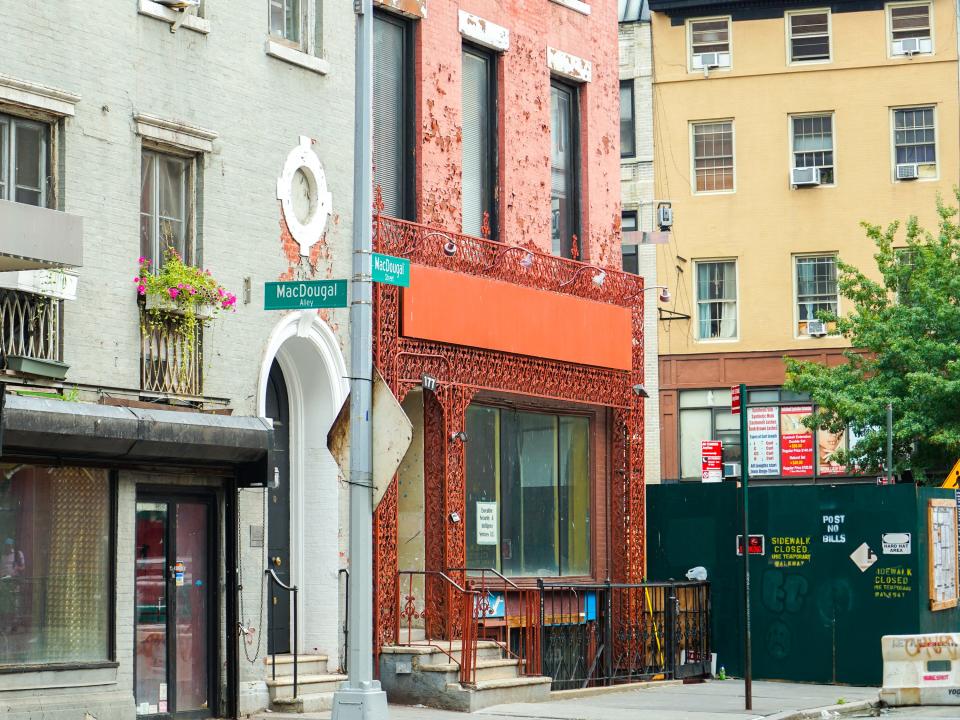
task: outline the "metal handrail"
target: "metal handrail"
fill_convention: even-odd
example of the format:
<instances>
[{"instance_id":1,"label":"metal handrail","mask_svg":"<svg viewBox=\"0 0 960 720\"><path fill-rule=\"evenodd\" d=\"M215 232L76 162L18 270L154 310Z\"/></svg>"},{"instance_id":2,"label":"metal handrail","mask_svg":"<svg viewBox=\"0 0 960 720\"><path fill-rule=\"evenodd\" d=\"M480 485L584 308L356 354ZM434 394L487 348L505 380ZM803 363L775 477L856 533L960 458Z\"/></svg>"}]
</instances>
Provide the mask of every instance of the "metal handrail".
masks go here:
<instances>
[{"instance_id":1,"label":"metal handrail","mask_svg":"<svg viewBox=\"0 0 960 720\"><path fill-rule=\"evenodd\" d=\"M292 594L293 614L293 679L292 698L295 699L298 695L298 588L294 585L287 585L278 577L272 568L266 568L265 573L271 581L271 599L269 615L270 629L274 628L274 611L275 603L274 586L278 586L285 591ZM276 641L271 648L272 666L272 679L276 681Z\"/></svg>"},{"instance_id":2,"label":"metal handrail","mask_svg":"<svg viewBox=\"0 0 960 720\"><path fill-rule=\"evenodd\" d=\"M527 597L538 591L527 588L522 588L493 567L461 567L459 568L448 568L448 572L480 573L479 581L481 594L477 616L477 624L478 640L480 622L486 618L489 605L488 598L494 587L487 584L487 572L495 575L502 583L504 610L504 641L494 640L506 655L520 662L522 674L535 675L540 674L539 649L539 624L536 628L530 604L532 597ZM519 653L513 653L511 639L511 625L507 618L508 588L518 595L518 609L520 640L517 648L523 648ZM468 587L475 589L476 578L468 578ZM539 595L536 599L539 607Z\"/></svg>"},{"instance_id":3,"label":"metal handrail","mask_svg":"<svg viewBox=\"0 0 960 720\"><path fill-rule=\"evenodd\" d=\"M405 616L407 623L407 646L414 646L412 639L412 621L416 616L426 619L426 606L422 614L416 613L415 598L413 594L413 576L422 575L425 579L431 577L445 581L448 592L456 589L461 595L462 600L461 613L462 633L459 661L454 656L452 632L448 634L446 649L428 637L426 631L424 642L417 645L436 648L459 668L460 683L465 684L474 684L476 676L477 642L476 636L478 620L476 612L480 602L480 593L474 590L465 588L441 571L418 570L398 571L398 585L400 576L406 575L410 578L404 607L398 616L397 633L397 645L404 645L400 641L400 620ZM453 608L452 596L448 595L448 607ZM426 582L423 591L426 593Z\"/></svg>"}]
</instances>

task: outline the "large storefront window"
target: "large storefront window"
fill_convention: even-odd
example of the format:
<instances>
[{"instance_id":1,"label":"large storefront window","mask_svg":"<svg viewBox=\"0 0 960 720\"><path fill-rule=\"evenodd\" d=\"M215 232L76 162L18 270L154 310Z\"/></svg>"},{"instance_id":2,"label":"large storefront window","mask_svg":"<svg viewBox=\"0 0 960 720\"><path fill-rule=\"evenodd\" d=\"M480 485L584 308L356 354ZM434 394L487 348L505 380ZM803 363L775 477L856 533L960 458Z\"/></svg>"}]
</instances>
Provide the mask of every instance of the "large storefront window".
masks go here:
<instances>
[{"instance_id":1,"label":"large storefront window","mask_svg":"<svg viewBox=\"0 0 960 720\"><path fill-rule=\"evenodd\" d=\"M466 479L466 512L467 560L469 567L493 567L508 576L537 576L546 577L588 575L590 571L590 478L589 421L586 417L527 412L474 405L467 410Z\"/></svg>"},{"instance_id":2,"label":"large storefront window","mask_svg":"<svg viewBox=\"0 0 960 720\"><path fill-rule=\"evenodd\" d=\"M109 659L109 611L111 598L110 567L110 486L107 471L82 468L52 468L21 465L0 465L0 585L0 665L100 661Z\"/></svg>"}]
</instances>

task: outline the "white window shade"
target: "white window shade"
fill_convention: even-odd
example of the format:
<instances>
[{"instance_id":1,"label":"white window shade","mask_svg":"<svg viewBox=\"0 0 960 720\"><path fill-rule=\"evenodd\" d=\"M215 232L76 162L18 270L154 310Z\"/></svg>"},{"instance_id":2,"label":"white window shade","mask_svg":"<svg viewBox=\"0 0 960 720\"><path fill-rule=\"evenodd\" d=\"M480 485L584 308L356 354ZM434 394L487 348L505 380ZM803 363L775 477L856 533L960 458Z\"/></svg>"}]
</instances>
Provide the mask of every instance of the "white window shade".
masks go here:
<instances>
[{"instance_id":1,"label":"white window shade","mask_svg":"<svg viewBox=\"0 0 960 720\"><path fill-rule=\"evenodd\" d=\"M466 48L462 55L462 193L463 233L480 237L484 222L484 213L488 213L492 222L493 139L491 135L491 115L494 111L491 90L492 56Z\"/></svg>"},{"instance_id":2,"label":"white window shade","mask_svg":"<svg viewBox=\"0 0 960 720\"><path fill-rule=\"evenodd\" d=\"M374 180L381 190L385 214L394 217L404 217L404 169L407 159L403 157L406 133L405 129L407 100L404 80L407 67L405 29L402 24L377 17L374 26L374 44L377 54L377 61L374 66L373 121L373 153L375 169Z\"/></svg>"}]
</instances>

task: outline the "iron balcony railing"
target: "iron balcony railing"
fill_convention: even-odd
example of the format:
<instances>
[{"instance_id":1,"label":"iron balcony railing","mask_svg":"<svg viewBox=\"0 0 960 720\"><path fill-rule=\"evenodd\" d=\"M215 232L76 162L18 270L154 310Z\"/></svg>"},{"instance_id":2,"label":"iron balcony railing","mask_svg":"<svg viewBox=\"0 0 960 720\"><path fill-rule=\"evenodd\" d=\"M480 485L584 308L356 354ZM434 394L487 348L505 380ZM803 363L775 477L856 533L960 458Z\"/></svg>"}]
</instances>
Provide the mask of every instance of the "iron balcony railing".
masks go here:
<instances>
[{"instance_id":1,"label":"iron balcony railing","mask_svg":"<svg viewBox=\"0 0 960 720\"><path fill-rule=\"evenodd\" d=\"M19 357L48 361L63 362L62 333L62 300L19 290L0 289L0 325L2 325L2 347L4 368L8 368L8 358Z\"/></svg>"},{"instance_id":2,"label":"iron balcony railing","mask_svg":"<svg viewBox=\"0 0 960 720\"><path fill-rule=\"evenodd\" d=\"M196 323L191 331L185 331L182 317L175 315L148 314L141 306L141 391L167 395L200 396L203 391L203 333L201 323Z\"/></svg>"}]
</instances>

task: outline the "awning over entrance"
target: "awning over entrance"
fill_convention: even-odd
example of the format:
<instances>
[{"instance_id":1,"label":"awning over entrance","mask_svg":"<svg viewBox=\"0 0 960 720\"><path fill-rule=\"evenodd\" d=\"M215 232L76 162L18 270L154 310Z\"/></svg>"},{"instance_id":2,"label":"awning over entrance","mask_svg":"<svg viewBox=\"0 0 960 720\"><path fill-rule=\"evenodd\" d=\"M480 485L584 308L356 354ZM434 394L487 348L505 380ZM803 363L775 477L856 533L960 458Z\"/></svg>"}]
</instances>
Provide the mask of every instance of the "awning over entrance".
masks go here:
<instances>
[{"instance_id":1,"label":"awning over entrance","mask_svg":"<svg viewBox=\"0 0 960 720\"><path fill-rule=\"evenodd\" d=\"M268 479L273 433L270 421L264 418L216 415L202 413L120 407L8 395L3 413L3 451L4 455L51 456L63 459L101 461L114 464L144 464L235 468L240 485L251 486L264 485Z\"/></svg>"},{"instance_id":2,"label":"awning over entrance","mask_svg":"<svg viewBox=\"0 0 960 720\"><path fill-rule=\"evenodd\" d=\"M0 271L27 270L81 266L83 258L83 217L55 210L0 199Z\"/></svg>"}]
</instances>

